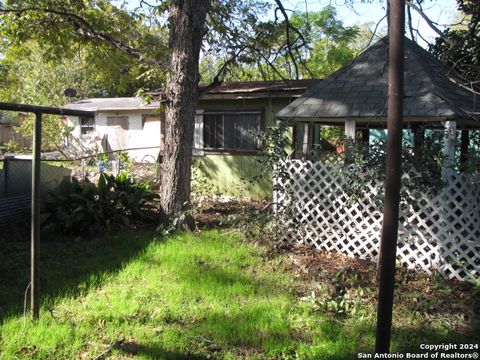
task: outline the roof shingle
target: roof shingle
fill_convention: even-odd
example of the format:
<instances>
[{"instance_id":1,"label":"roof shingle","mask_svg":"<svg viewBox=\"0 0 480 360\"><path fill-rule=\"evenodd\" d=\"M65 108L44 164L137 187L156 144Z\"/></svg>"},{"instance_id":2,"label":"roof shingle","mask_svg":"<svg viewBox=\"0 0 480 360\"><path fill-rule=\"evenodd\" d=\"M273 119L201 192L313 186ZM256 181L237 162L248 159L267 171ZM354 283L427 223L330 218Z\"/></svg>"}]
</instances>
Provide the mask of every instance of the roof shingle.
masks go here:
<instances>
[{"instance_id":1,"label":"roof shingle","mask_svg":"<svg viewBox=\"0 0 480 360\"><path fill-rule=\"evenodd\" d=\"M354 60L318 84L313 86L306 91L304 95L294 101L279 112L276 117L285 119L310 120L321 119L339 120L351 118L370 118L385 119L387 115L387 92L388 74L387 55L388 49L387 38L383 38L362 53ZM450 118L476 120L480 123L480 99L476 99L473 93L461 87L448 67L412 41L406 38L405 42L404 113L405 117L419 118Z\"/></svg>"}]
</instances>

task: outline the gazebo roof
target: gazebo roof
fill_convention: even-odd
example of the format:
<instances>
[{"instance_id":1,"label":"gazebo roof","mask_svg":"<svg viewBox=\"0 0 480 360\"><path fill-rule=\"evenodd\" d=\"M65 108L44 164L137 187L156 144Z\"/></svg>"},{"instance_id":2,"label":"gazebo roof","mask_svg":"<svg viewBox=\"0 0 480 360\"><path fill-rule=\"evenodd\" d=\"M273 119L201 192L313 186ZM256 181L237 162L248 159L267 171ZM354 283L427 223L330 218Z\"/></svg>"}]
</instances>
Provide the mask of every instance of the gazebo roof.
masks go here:
<instances>
[{"instance_id":1,"label":"gazebo roof","mask_svg":"<svg viewBox=\"0 0 480 360\"><path fill-rule=\"evenodd\" d=\"M302 122L311 121L329 123L341 123L348 119L355 119L359 123L369 126L385 124L387 116L388 48L388 38L383 38L363 52L358 57L318 84L308 89L305 94L281 110L277 113L278 118ZM475 98L474 93L462 87L460 80L451 71L448 67L412 41L405 37L405 76L404 121L409 122L437 122L449 119L459 119L459 126L476 128L480 127L480 97Z\"/></svg>"}]
</instances>

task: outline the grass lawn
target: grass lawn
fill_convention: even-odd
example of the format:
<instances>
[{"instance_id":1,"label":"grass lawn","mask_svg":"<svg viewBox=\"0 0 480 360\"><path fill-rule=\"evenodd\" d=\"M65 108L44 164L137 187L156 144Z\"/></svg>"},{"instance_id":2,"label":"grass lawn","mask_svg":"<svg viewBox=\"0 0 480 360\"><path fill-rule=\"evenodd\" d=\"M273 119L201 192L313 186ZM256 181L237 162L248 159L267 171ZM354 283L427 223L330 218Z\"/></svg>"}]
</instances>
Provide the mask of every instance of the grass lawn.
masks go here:
<instances>
[{"instance_id":1,"label":"grass lawn","mask_svg":"<svg viewBox=\"0 0 480 360\"><path fill-rule=\"evenodd\" d=\"M375 321L375 307L373 302L360 300L353 305L348 298L335 302L345 313L337 309L332 313L332 303L318 301L311 289L318 292L327 291L312 280L293 271L286 254L268 252L267 248L242 243L234 236L205 230L199 234L177 233L167 238L151 233L124 233L94 240L63 243L43 243L41 261L43 302L39 321L34 323L23 317L24 292L28 281L28 244L8 243L3 246L4 261L0 262L0 359L246 359L355 359L358 352L373 352ZM427 323L408 309L395 309L403 320L394 330L393 351L419 350L420 343L465 342L478 342L478 336L464 334L441 322Z\"/></svg>"}]
</instances>

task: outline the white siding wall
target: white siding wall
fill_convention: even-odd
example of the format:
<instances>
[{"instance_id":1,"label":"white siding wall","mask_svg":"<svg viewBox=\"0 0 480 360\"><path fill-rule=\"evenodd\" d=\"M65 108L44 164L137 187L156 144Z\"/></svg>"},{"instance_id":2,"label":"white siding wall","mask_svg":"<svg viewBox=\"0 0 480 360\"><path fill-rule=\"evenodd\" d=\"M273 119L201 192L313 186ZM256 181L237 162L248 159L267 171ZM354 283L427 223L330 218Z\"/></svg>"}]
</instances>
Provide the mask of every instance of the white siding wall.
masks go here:
<instances>
[{"instance_id":1,"label":"white siding wall","mask_svg":"<svg viewBox=\"0 0 480 360\"><path fill-rule=\"evenodd\" d=\"M203 128L203 118L204 110L202 109L197 109L195 119L194 138L193 155L204 155L204 149Z\"/></svg>"},{"instance_id":2,"label":"white siding wall","mask_svg":"<svg viewBox=\"0 0 480 360\"><path fill-rule=\"evenodd\" d=\"M155 161L159 154L161 138L161 125L160 121L148 121L142 126L143 115L149 114L148 110L140 110L136 111L106 111L96 113L95 120L95 136L102 138L105 136L110 137L115 136L115 132L107 125L107 117L121 117L128 116L129 120L125 143L127 148L151 148L149 149L129 150L129 155L137 161ZM203 146L203 109L197 110L195 119L194 142L193 155L204 155ZM81 134L80 121L79 117L71 116L68 119L68 125L74 127L73 134L76 138L81 138ZM115 146L115 141L108 141L113 150L118 150ZM149 115L153 117L160 115L153 114Z\"/></svg>"},{"instance_id":3,"label":"white siding wall","mask_svg":"<svg viewBox=\"0 0 480 360\"><path fill-rule=\"evenodd\" d=\"M102 138L106 135L108 137L114 136L113 130L107 126L107 117L119 117L128 116L128 129L125 135L125 143L127 148L133 148L156 147L158 148L135 150L129 151L129 155L137 161L141 161L146 158L151 161L157 158L159 152L160 140L160 121L156 122L147 122L145 127L142 126L142 116L150 112L146 110L141 110L137 111L110 111L98 112L95 117L95 125L96 135ZM68 125L74 126L73 135L77 137L81 137L81 131L78 117L69 117ZM116 150L114 141L109 142L112 146L112 150Z\"/></svg>"}]
</instances>

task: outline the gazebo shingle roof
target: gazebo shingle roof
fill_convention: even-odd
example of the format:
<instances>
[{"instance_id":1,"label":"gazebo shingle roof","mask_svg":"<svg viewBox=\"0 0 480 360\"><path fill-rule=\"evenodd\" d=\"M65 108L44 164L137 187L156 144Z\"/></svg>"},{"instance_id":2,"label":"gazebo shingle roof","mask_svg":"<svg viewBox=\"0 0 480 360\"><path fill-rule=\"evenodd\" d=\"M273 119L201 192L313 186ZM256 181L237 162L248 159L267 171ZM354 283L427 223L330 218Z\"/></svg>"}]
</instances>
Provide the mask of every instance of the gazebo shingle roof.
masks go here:
<instances>
[{"instance_id":1,"label":"gazebo shingle roof","mask_svg":"<svg viewBox=\"0 0 480 360\"><path fill-rule=\"evenodd\" d=\"M387 116L387 85L388 77L387 54L388 50L387 38L383 38L362 53L354 60L318 84L308 89L305 94L284 108L277 114L277 118L310 121L338 122L347 119L355 119L366 122L371 120L384 121ZM405 120L418 121L428 121L444 119L458 119L466 121L465 125L480 126L480 97L475 98L474 93L461 87L453 74L449 74L449 68L415 43L405 38L405 83L404 114Z\"/></svg>"}]
</instances>

